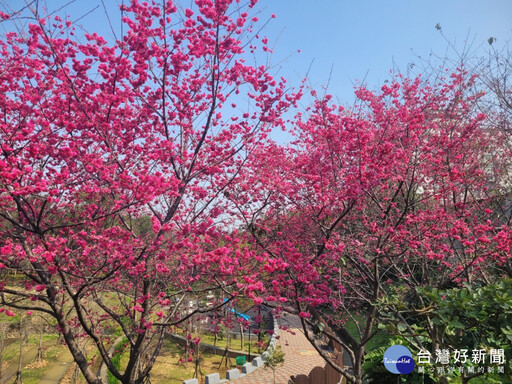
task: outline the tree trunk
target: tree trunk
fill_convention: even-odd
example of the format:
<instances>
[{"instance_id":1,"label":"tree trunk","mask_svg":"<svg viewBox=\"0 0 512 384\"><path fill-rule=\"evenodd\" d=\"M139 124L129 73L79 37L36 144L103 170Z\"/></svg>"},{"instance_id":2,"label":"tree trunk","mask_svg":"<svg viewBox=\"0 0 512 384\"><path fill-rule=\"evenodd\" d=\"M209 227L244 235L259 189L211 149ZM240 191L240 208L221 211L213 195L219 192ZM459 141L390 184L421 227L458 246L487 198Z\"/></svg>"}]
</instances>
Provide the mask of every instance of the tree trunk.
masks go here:
<instances>
[{"instance_id":1,"label":"tree trunk","mask_svg":"<svg viewBox=\"0 0 512 384\"><path fill-rule=\"evenodd\" d=\"M22 368L22 358L23 352L22 354L23 342L22 321L22 319L20 319L19 326L19 349L18 368L16 374L15 384L21 384L22 382L21 372Z\"/></svg>"},{"instance_id":2,"label":"tree trunk","mask_svg":"<svg viewBox=\"0 0 512 384\"><path fill-rule=\"evenodd\" d=\"M40 362L41 361L43 360L43 331L41 328L40 335L36 361Z\"/></svg>"},{"instance_id":3,"label":"tree trunk","mask_svg":"<svg viewBox=\"0 0 512 384\"><path fill-rule=\"evenodd\" d=\"M76 383L78 382L80 370L78 365L75 362L75 367L72 376L71 381L72 383Z\"/></svg>"},{"instance_id":4,"label":"tree trunk","mask_svg":"<svg viewBox=\"0 0 512 384\"><path fill-rule=\"evenodd\" d=\"M354 384L361 384L363 383L362 378L363 375L362 370L362 362L364 354L364 347L362 347L354 351L355 357L355 361L351 362L353 363L353 374L355 378Z\"/></svg>"},{"instance_id":5,"label":"tree trunk","mask_svg":"<svg viewBox=\"0 0 512 384\"><path fill-rule=\"evenodd\" d=\"M5 344L5 331L6 327L5 323L2 322L0 325L1 329L0 342L0 384L3 380L2 381L3 377L2 367L3 361L2 357L4 349Z\"/></svg>"},{"instance_id":6,"label":"tree trunk","mask_svg":"<svg viewBox=\"0 0 512 384\"><path fill-rule=\"evenodd\" d=\"M241 351L244 351L244 337L243 326L244 325L240 324L240 328L241 344Z\"/></svg>"},{"instance_id":7,"label":"tree trunk","mask_svg":"<svg viewBox=\"0 0 512 384\"><path fill-rule=\"evenodd\" d=\"M229 370L228 364L229 366L228 359L229 361L229 356L228 351L230 344L230 335L228 330L226 330L226 358L225 365Z\"/></svg>"}]
</instances>

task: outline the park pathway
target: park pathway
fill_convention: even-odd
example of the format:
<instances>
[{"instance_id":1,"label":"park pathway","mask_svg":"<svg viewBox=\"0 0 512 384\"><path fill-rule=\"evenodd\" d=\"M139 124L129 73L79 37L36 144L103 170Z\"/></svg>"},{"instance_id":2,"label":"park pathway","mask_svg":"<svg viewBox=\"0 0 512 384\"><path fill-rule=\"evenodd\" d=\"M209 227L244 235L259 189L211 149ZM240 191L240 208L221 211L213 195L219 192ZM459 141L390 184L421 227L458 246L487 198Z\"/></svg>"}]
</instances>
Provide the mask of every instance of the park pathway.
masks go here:
<instances>
[{"instance_id":1,"label":"park pathway","mask_svg":"<svg viewBox=\"0 0 512 384\"><path fill-rule=\"evenodd\" d=\"M18 360L16 357L12 359L11 363L4 368L2 372L2 377L0 381L1 384L12 383L16 375L18 366ZM36 346L31 346L28 348L24 348L22 356L22 368L34 361L37 355L38 347Z\"/></svg>"},{"instance_id":2,"label":"park pathway","mask_svg":"<svg viewBox=\"0 0 512 384\"><path fill-rule=\"evenodd\" d=\"M55 384L60 382L70 368L74 361L72 356L68 349L63 349L57 357L57 361L56 361L48 368L43 376L38 383L41 384Z\"/></svg>"},{"instance_id":3,"label":"park pathway","mask_svg":"<svg viewBox=\"0 0 512 384\"><path fill-rule=\"evenodd\" d=\"M73 358L67 348L62 347L62 350L60 351L56 362L49 364L46 369L44 377L37 384L56 384L62 379L73 362ZM18 360L16 356L4 369L2 372L2 377L0 381L0 384L10 384L15 380L18 364ZM23 349L22 360L22 370L28 370L27 366L34 362L37 356L38 346L36 345L32 345ZM45 342L44 346L48 347L55 342L53 340L51 343Z\"/></svg>"},{"instance_id":4,"label":"park pathway","mask_svg":"<svg viewBox=\"0 0 512 384\"><path fill-rule=\"evenodd\" d=\"M278 343L285 354L284 365L276 368L276 384L288 384L289 379L293 375L303 374L308 375L313 368L317 366L324 366L325 362L316 351L303 334L299 318L293 315L284 315L278 321L280 327L285 327L289 328L287 331L280 329ZM252 372L242 378L230 381L230 384L273 384L273 375L271 369L260 368Z\"/></svg>"}]
</instances>

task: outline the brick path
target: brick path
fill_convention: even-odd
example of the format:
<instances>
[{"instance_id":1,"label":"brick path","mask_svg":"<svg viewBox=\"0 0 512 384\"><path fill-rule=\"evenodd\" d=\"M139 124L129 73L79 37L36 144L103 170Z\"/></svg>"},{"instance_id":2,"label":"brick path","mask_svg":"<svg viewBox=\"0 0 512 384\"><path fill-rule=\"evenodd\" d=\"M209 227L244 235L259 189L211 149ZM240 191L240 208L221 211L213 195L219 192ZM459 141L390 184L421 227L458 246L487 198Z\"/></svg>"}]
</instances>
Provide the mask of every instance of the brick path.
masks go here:
<instances>
[{"instance_id":1,"label":"brick path","mask_svg":"<svg viewBox=\"0 0 512 384\"><path fill-rule=\"evenodd\" d=\"M276 368L276 384L288 384L288 380L292 375L307 374L316 366L324 366L325 362L319 355L303 334L298 317L290 315L286 315L278 320L279 325L289 327L289 331L280 330L278 343L285 354L284 365ZM230 384L273 384L273 375L271 369L259 368L240 379L230 381Z\"/></svg>"}]
</instances>

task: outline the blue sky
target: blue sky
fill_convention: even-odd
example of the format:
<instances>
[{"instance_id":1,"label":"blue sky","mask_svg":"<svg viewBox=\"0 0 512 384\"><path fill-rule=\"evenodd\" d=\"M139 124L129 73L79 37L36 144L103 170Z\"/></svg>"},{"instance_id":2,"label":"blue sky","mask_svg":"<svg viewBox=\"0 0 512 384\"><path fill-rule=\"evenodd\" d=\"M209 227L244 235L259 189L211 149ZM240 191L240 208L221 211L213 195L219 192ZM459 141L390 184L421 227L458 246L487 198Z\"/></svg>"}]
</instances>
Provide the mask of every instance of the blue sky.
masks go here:
<instances>
[{"instance_id":1,"label":"blue sky","mask_svg":"<svg viewBox=\"0 0 512 384\"><path fill-rule=\"evenodd\" d=\"M512 38L512 0L316 0L260 0L256 8L260 13L260 20L267 20L273 12L278 17L270 21L264 32L274 44L272 62L283 76L293 84L300 84L310 67L309 82L315 89L327 83L332 68L328 91L338 97L340 101L350 103L353 97L353 85L356 80L365 80L370 87L376 87L389 77L389 70L395 65L403 71L411 61L419 62L417 55L427 59L431 53L442 57L447 54L454 59L457 55L448 42L452 43L458 52L462 52L466 43L471 55L484 54L489 47L486 40L492 36L498 40L494 45L498 49ZM77 0L72 4L66 7L65 11L74 16L81 16L99 5L95 11L80 20L88 30L111 35L100 0ZM49 9L54 10L69 2L69 0L46 0ZM0 5L5 4L17 10L26 0L1 0ZM114 12L117 0L104 0L110 12ZM445 38L434 28L438 22L441 26ZM193 0L182 0L183 5L188 6Z\"/></svg>"},{"instance_id":2,"label":"blue sky","mask_svg":"<svg viewBox=\"0 0 512 384\"><path fill-rule=\"evenodd\" d=\"M465 42L470 49L470 53L483 54L490 48L486 40L491 36L496 38L495 47L503 47L506 42L512 39L512 0L387 0L316 0L260 0L259 4L265 14L274 13L278 16L269 27L267 33L270 39L276 41L274 62L278 62L290 56L283 65L283 70L293 82L303 77L312 63L309 75L312 85L316 87L326 84L332 67L332 74L329 84L329 91L344 101L352 101L353 81L365 79L370 87L379 85L389 77L389 70L396 64L403 71L412 60L418 62L417 55L427 59L431 53L443 57L447 54L454 58L458 57L448 42L454 45L459 53L464 51ZM441 26L445 39L435 27L438 22Z\"/></svg>"}]
</instances>

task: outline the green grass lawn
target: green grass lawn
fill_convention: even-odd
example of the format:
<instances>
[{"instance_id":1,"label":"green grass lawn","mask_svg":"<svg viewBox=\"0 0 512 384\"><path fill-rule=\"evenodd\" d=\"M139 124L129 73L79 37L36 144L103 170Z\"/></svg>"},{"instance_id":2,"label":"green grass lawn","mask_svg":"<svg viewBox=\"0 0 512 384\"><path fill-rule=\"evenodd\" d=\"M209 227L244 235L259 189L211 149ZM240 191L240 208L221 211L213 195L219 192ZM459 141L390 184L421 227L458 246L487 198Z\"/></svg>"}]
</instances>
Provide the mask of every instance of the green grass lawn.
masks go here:
<instances>
[{"instance_id":1,"label":"green grass lawn","mask_svg":"<svg viewBox=\"0 0 512 384\"><path fill-rule=\"evenodd\" d=\"M151 372L151 384L180 384L185 380L194 377L195 369L195 361L188 361L188 355L184 355L184 348L169 340L165 340L160 353ZM235 363L235 359L230 358L227 367L224 360L221 364L222 356L202 352L200 354L199 373L199 377L202 378L206 375L211 373L218 372L223 376L228 368L229 370ZM126 366L129 357L126 353L121 356L120 367ZM184 362L179 361L182 357Z\"/></svg>"},{"instance_id":2,"label":"green grass lawn","mask_svg":"<svg viewBox=\"0 0 512 384\"><path fill-rule=\"evenodd\" d=\"M359 341L360 339L357 326L355 322L359 322L359 325L363 330L365 322L365 318L364 314L352 314L353 319L348 319L345 325L347 330L355 339ZM374 337L370 339L366 345L366 351L371 351L379 347L387 345L390 339L390 334L384 331L379 330ZM374 326L374 330L376 330L376 326Z\"/></svg>"},{"instance_id":3,"label":"green grass lawn","mask_svg":"<svg viewBox=\"0 0 512 384\"><path fill-rule=\"evenodd\" d=\"M244 349L241 348L241 339L231 339L230 342L229 348L233 350L238 350L246 352L250 351L249 350L249 344L252 353L259 353L258 351L257 336L251 336L251 342L249 343L247 335L244 335ZM215 335L209 334L202 334L201 337L201 343L204 343L217 346L222 348L226 348L227 340L225 336L221 338L219 336L215 345Z\"/></svg>"}]
</instances>

